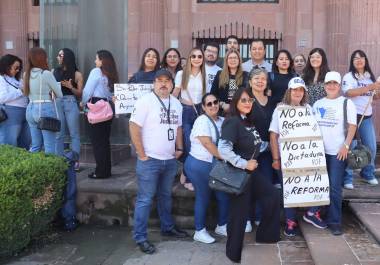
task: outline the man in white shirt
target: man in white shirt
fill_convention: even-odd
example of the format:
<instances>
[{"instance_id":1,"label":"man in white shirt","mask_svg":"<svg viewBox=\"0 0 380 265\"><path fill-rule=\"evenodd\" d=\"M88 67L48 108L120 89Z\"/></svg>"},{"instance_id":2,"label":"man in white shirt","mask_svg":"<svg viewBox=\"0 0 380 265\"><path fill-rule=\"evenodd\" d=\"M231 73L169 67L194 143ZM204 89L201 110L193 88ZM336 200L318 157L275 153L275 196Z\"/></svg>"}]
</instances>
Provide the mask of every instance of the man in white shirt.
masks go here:
<instances>
[{"instance_id":1,"label":"man in white shirt","mask_svg":"<svg viewBox=\"0 0 380 265\"><path fill-rule=\"evenodd\" d=\"M184 237L188 236L186 232L182 231L175 227L171 213L172 198L171 197L173 182L177 172L177 164L176 160L181 155L183 150L182 129L182 107L178 99L169 94L173 87L173 81L170 72L164 69L160 69L155 75L154 82L154 91L141 97L136 103L130 119L129 126L131 139L136 149L137 156L136 171L138 190L135 206L134 217L134 229L133 236L141 251L148 254L155 253L155 246L147 240L147 226L153 198L157 196L157 206L161 224L161 234L165 236L178 237Z\"/></svg>"},{"instance_id":2,"label":"man in white shirt","mask_svg":"<svg viewBox=\"0 0 380 265\"><path fill-rule=\"evenodd\" d=\"M222 69L218 66L216 64L218 58L219 48L218 44L214 43L210 43L206 44L204 52L205 56L205 60L206 64L205 63L206 79L206 93L210 92L213 81L217 73L217 72Z\"/></svg>"},{"instance_id":3,"label":"man in white shirt","mask_svg":"<svg viewBox=\"0 0 380 265\"><path fill-rule=\"evenodd\" d=\"M264 60L266 52L264 42L261 40L255 40L251 42L251 47L250 51L251 55L251 60L249 60L242 64L243 70L249 73L252 69L253 67L257 67L265 69L268 73L272 71L272 64Z\"/></svg>"}]
</instances>

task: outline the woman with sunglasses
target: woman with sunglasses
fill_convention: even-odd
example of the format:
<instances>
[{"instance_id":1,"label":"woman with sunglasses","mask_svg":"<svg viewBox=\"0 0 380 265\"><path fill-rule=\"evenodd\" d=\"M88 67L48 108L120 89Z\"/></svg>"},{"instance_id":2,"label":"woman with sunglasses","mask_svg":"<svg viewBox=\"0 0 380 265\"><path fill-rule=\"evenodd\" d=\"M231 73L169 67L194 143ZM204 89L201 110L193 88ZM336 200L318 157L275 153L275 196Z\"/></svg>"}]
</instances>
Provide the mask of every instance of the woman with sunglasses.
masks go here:
<instances>
[{"instance_id":1,"label":"woman with sunglasses","mask_svg":"<svg viewBox=\"0 0 380 265\"><path fill-rule=\"evenodd\" d=\"M178 71L182 70L181 62L180 57L181 59L180 52L175 48L171 48L167 49L163 56L161 64L161 68L166 69L172 74L172 77L174 81L176 75Z\"/></svg>"},{"instance_id":2,"label":"woman with sunglasses","mask_svg":"<svg viewBox=\"0 0 380 265\"><path fill-rule=\"evenodd\" d=\"M140 65L138 71L134 74L132 76L129 80L128 83L140 83L153 84L154 79L156 71L159 69L160 65L160 59L159 52L154 48L147 48L143 53Z\"/></svg>"},{"instance_id":3,"label":"woman with sunglasses","mask_svg":"<svg viewBox=\"0 0 380 265\"><path fill-rule=\"evenodd\" d=\"M212 243L216 240L206 231L206 221L207 209L211 198L212 192L208 185L209 175L213 165L214 157L220 159L220 157L217 146L220 136L221 128L224 118L218 116L219 106L219 102L213 94L207 93L202 98L202 107L204 114L200 115L195 121L190 135L191 149L189 154L185 162L184 167L187 173L187 176L193 184L195 191L195 200L194 211L195 229L194 240L204 243ZM228 198L227 193L215 191L215 195L218 205L218 221L215 233L223 236L227 236L226 226L228 215Z\"/></svg>"},{"instance_id":4,"label":"woman with sunglasses","mask_svg":"<svg viewBox=\"0 0 380 265\"><path fill-rule=\"evenodd\" d=\"M184 147L182 159L185 161L190 151L191 142L190 141L190 135L193 125L201 110L201 101L203 96L206 92L206 83L204 55L202 50L199 48L193 48L190 52L184 70L177 72L175 80L175 87L173 91L173 95L178 97L180 94L180 100L183 106L182 121ZM194 190L192 183L186 183L186 171L181 176L181 183L184 184L186 189Z\"/></svg>"},{"instance_id":5,"label":"woman with sunglasses","mask_svg":"<svg viewBox=\"0 0 380 265\"><path fill-rule=\"evenodd\" d=\"M277 171L279 176L282 176L281 169L281 161L279 143L279 134L280 130L279 125L279 112L278 107L285 106L303 106L309 109L310 113L314 113L308 103L308 98L307 89L304 81L299 77L295 77L290 80L287 91L285 93L282 103L277 106L273 113L272 119L269 130L270 132L270 144L272 156L272 167ZM284 210L286 221L284 235L291 237L296 236L297 232L296 211L297 208L285 208ZM302 218L307 222L318 228L323 229L327 227L326 223L321 219L320 214L319 207L309 207Z\"/></svg>"},{"instance_id":6,"label":"woman with sunglasses","mask_svg":"<svg viewBox=\"0 0 380 265\"><path fill-rule=\"evenodd\" d=\"M230 107L230 103L234 94L239 88L248 86L248 73L243 71L240 54L238 50L234 49L228 50L224 59L223 69L220 71L218 71L214 79L211 89L211 93L217 96L220 100L220 106L224 114L228 114Z\"/></svg>"},{"instance_id":7,"label":"woman with sunglasses","mask_svg":"<svg viewBox=\"0 0 380 265\"><path fill-rule=\"evenodd\" d=\"M376 80L369 64L369 61L364 51L360 50L357 50L352 53L350 60L349 72L344 75L342 89L346 97L349 97L354 103L357 109L358 126L359 136L363 144L369 148L371 152L371 163L361 170L360 175L365 182L371 185L377 185L378 182L375 176L375 165L376 149L377 145L373 117L372 118L373 110L372 105L374 100L380 99L380 82ZM347 168L344 180L344 187L347 189L353 189L353 171ZM362 122L359 127L359 121L363 118ZM356 144L355 141L353 147Z\"/></svg>"},{"instance_id":8,"label":"woman with sunglasses","mask_svg":"<svg viewBox=\"0 0 380 265\"><path fill-rule=\"evenodd\" d=\"M53 73L57 81L61 83L62 92L63 96L62 99L57 100L58 109L60 113L61 125L61 129L58 135L57 155L63 155L64 151L64 140L66 132L68 130L71 140L71 150L76 152L79 156L80 152L80 142L79 121L80 113L77 101L82 97L83 83L83 78L82 74L78 69L76 65L74 52L67 48L63 48L58 53L57 59L59 66L54 69ZM79 162L75 162L75 169L79 170Z\"/></svg>"},{"instance_id":9,"label":"woman with sunglasses","mask_svg":"<svg viewBox=\"0 0 380 265\"><path fill-rule=\"evenodd\" d=\"M262 217L256 233L256 243L274 243L280 241L280 195L278 190L273 187L271 180L260 171L259 164L257 160L259 155L262 142L261 138L250 117L254 100L251 89L247 88L240 88L235 93L230 104L230 117L225 120L222 126L222 131L221 138L218 145L218 150L222 159L227 161L232 165L236 167L247 171L251 175L243 193L239 195L230 195L229 214L227 229L227 237L226 254L229 259L234 262L240 262L246 224L252 204L252 199L259 200L262 206Z\"/></svg>"},{"instance_id":10,"label":"woman with sunglasses","mask_svg":"<svg viewBox=\"0 0 380 265\"><path fill-rule=\"evenodd\" d=\"M22 61L19 57L9 54L7 54L0 58L0 108L2 108L7 116L7 120L0 122L0 144L7 144L24 148L29 149L30 143L30 133L28 124L26 118L26 109L28 102L28 98L23 94L21 77L22 67Z\"/></svg>"},{"instance_id":11,"label":"woman with sunglasses","mask_svg":"<svg viewBox=\"0 0 380 265\"><path fill-rule=\"evenodd\" d=\"M302 79L306 82L307 91L309 99L309 103L311 106L318 100L325 97L326 93L324 87L324 80L326 73L330 71L325 51L320 48L313 48L309 53L308 59L305 67L303 72Z\"/></svg>"}]
</instances>

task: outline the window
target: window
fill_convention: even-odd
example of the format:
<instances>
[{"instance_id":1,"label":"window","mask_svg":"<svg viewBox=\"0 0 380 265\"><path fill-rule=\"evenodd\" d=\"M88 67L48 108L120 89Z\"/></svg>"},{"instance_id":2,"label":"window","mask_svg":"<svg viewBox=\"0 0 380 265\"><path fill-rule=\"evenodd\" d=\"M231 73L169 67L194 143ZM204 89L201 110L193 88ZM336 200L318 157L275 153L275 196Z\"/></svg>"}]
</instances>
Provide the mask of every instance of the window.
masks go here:
<instances>
[{"instance_id":1,"label":"window","mask_svg":"<svg viewBox=\"0 0 380 265\"><path fill-rule=\"evenodd\" d=\"M40 1L38 0L32 0L32 6L40 6Z\"/></svg>"},{"instance_id":2,"label":"window","mask_svg":"<svg viewBox=\"0 0 380 265\"><path fill-rule=\"evenodd\" d=\"M279 0L197 0L198 3L279 3Z\"/></svg>"}]
</instances>

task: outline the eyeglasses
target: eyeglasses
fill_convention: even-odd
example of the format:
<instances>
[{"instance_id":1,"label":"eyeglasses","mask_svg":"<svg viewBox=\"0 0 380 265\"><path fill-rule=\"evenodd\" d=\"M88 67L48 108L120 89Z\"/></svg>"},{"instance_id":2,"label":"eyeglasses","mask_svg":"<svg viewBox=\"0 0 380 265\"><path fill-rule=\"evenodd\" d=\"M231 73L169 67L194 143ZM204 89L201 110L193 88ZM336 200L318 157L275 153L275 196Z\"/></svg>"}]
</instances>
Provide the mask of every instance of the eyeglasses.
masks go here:
<instances>
[{"instance_id":1,"label":"eyeglasses","mask_svg":"<svg viewBox=\"0 0 380 265\"><path fill-rule=\"evenodd\" d=\"M64 56L64 54L58 54L58 57L63 58Z\"/></svg>"},{"instance_id":2,"label":"eyeglasses","mask_svg":"<svg viewBox=\"0 0 380 265\"><path fill-rule=\"evenodd\" d=\"M20 70L20 67L18 66L16 66L11 68L13 69L11 70L18 71Z\"/></svg>"},{"instance_id":3,"label":"eyeglasses","mask_svg":"<svg viewBox=\"0 0 380 265\"><path fill-rule=\"evenodd\" d=\"M256 100L253 98L241 98L240 101L241 103L246 104L247 103L251 104Z\"/></svg>"},{"instance_id":4,"label":"eyeglasses","mask_svg":"<svg viewBox=\"0 0 380 265\"><path fill-rule=\"evenodd\" d=\"M363 60L366 58L364 57L355 57L354 56L353 61Z\"/></svg>"},{"instance_id":5,"label":"eyeglasses","mask_svg":"<svg viewBox=\"0 0 380 265\"><path fill-rule=\"evenodd\" d=\"M214 105L215 106L219 104L219 100L215 100L213 101L207 102L206 105L208 107L212 107Z\"/></svg>"},{"instance_id":6,"label":"eyeglasses","mask_svg":"<svg viewBox=\"0 0 380 265\"><path fill-rule=\"evenodd\" d=\"M203 55L196 55L192 54L191 57L191 59L197 59L195 58L202 59L203 57Z\"/></svg>"}]
</instances>

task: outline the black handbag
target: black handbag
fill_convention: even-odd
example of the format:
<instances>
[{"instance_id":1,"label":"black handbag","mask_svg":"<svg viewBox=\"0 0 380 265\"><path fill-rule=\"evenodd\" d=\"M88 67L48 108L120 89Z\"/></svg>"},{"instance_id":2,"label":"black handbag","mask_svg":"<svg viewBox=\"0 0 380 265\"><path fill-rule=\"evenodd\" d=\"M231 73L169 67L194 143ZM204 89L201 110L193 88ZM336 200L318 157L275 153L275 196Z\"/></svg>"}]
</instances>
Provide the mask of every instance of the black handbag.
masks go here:
<instances>
[{"instance_id":1,"label":"black handbag","mask_svg":"<svg viewBox=\"0 0 380 265\"><path fill-rule=\"evenodd\" d=\"M248 181L251 175L244 170L233 166L229 163L218 159L209 174L209 181L208 186L213 190L225 192L225 193L238 195L243 192ZM213 125L215 129L217 138L216 145L218 145L219 139L220 137L218 129L215 123L212 118L205 114L209 119Z\"/></svg>"},{"instance_id":2,"label":"black handbag","mask_svg":"<svg viewBox=\"0 0 380 265\"><path fill-rule=\"evenodd\" d=\"M7 114L3 108L0 108L0 122L2 122L6 120L7 120L8 117Z\"/></svg>"},{"instance_id":3,"label":"black handbag","mask_svg":"<svg viewBox=\"0 0 380 265\"><path fill-rule=\"evenodd\" d=\"M357 145L353 148L350 149L347 156L347 164L348 168L353 169L361 169L370 164L371 162L371 153L369 148L363 144L362 143L360 137L357 137ZM345 99L344 104L344 121L345 135L347 135L347 99ZM364 116L363 114L356 130L357 136L359 135L358 130L363 120Z\"/></svg>"},{"instance_id":4,"label":"black handbag","mask_svg":"<svg viewBox=\"0 0 380 265\"><path fill-rule=\"evenodd\" d=\"M37 128L41 130L46 130L54 132L59 132L61 128L61 122L59 119L58 112L54 95L54 92L52 95L52 99L54 103L55 110L57 118L51 117L41 117L41 109L42 99L41 101L42 94L41 96L42 88L42 74L41 72L40 79L40 102L41 100L39 107L39 115L40 117L37 123Z\"/></svg>"}]
</instances>

